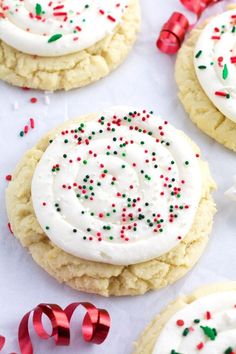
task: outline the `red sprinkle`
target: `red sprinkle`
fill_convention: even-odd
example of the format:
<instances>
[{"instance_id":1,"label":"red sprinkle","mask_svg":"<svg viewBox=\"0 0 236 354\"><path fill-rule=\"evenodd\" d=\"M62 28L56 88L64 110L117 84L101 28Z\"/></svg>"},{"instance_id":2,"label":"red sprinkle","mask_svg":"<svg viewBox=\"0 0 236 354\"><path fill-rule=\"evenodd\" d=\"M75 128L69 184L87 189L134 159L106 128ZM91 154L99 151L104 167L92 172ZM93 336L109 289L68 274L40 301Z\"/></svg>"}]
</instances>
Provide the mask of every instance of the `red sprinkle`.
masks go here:
<instances>
[{"instance_id":1,"label":"red sprinkle","mask_svg":"<svg viewBox=\"0 0 236 354\"><path fill-rule=\"evenodd\" d=\"M11 181L12 180L12 176L10 175L8 175L4 178L8 181Z\"/></svg>"},{"instance_id":2,"label":"red sprinkle","mask_svg":"<svg viewBox=\"0 0 236 354\"><path fill-rule=\"evenodd\" d=\"M115 18L110 15L107 16L107 17L110 21L115 22L116 21Z\"/></svg>"},{"instance_id":3,"label":"red sprinkle","mask_svg":"<svg viewBox=\"0 0 236 354\"><path fill-rule=\"evenodd\" d=\"M227 96L227 93L221 91L217 91L216 90L215 95L225 97Z\"/></svg>"},{"instance_id":4,"label":"red sprinkle","mask_svg":"<svg viewBox=\"0 0 236 354\"><path fill-rule=\"evenodd\" d=\"M206 319L209 320L211 319L211 314L208 310L205 315Z\"/></svg>"},{"instance_id":5,"label":"red sprinkle","mask_svg":"<svg viewBox=\"0 0 236 354\"><path fill-rule=\"evenodd\" d=\"M35 97L32 97L30 100L30 102L34 104L35 103L39 100Z\"/></svg>"},{"instance_id":6,"label":"red sprinkle","mask_svg":"<svg viewBox=\"0 0 236 354\"><path fill-rule=\"evenodd\" d=\"M236 63L236 56L234 56L230 58L232 64Z\"/></svg>"},{"instance_id":7,"label":"red sprinkle","mask_svg":"<svg viewBox=\"0 0 236 354\"><path fill-rule=\"evenodd\" d=\"M197 346L198 351L199 350L203 349L204 345L203 341L202 343L201 341Z\"/></svg>"},{"instance_id":8,"label":"red sprinkle","mask_svg":"<svg viewBox=\"0 0 236 354\"><path fill-rule=\"evenodd\" d=\"M33 130L35 126L35 122L33 118L30 118L30 126Z\"/></svg>"},{"instance_id":9,"label":"red sprinkle","mask_svg":"<svg viewBox=\"0 0 236 354\"><path fill-rule=\"evenodd\" d=\"M184 326L184 321L180 319L176 321L177 326L181 327Z\"/></svg>"}]
</instances>

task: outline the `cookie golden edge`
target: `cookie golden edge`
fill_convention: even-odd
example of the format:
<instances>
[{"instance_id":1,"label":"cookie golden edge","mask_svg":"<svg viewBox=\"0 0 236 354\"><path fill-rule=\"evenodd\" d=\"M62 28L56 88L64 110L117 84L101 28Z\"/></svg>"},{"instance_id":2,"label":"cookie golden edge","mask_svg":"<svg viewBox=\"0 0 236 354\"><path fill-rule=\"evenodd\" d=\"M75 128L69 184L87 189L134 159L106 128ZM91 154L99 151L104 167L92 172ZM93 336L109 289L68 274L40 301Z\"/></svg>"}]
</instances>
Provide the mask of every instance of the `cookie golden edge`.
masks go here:
<instances>
[{"instance_id":1,"label":"cookie golden edge","mask_svg":"<svg viewBox=\"0 0 236 354\"><path fill-rule=\"evenodd\" d=\"M179 98L185 110L188 114L191 120L197 125L199 129L212 138L229 149L236 152L236 123L232 121L225 116L217 109L204 92L196 76L194 65L194 49L198 39L202 31L209 21L209 19L196 28L192 30L188 38L184 43L177 56L175 68L175 77L179 92L178 93ZM232 5L229 9L233 9Z\"/></svg>"},{"instance_id":2,"label":"cookie golden edge","mask_svg":"<svg viewBox=\"0 0 236 354\"><path fill-rule=\"evenodd\" d=\"M137 342L134 343L135 349L132 354L152 354L152 352L160 334L165 325L169 320L176 312L180 310L186 305L191 303L204 296L219 292L236 290L236 282L228 282L209 285L202 287L193 292L192 294L179 297L171 303L161 312L159 313L145 329L141 335Z\"/></svg>"},{"instance_id":3,"label":"cookie golden edge","mask_svg":"<svg viewBox=\"0 0 236 354\"><path fill-rule=\"evenodd\" d=\"M118 25L113 33L89 48L69 55L57 57L44 57L34 56L20 52L1 41L0 42L0 79L15 86L51 91L62 90L68 90L85 86L94 82L106 76L123 62L129 53L137 37L140 27L141 17L139 0L130 0L128 9L125 12L121 23Z\"/></svg>"},{"instance_id":4,"label":"cookie golden edge","mask_svg":"<svg viewBox=\"0 0 236 354\"><path fill-rule=\"evenodd\" d=\"M203 185L201 199L192 228L186 237L172 250L160 257L146 262L127 266L120 266L84 260L66 253L51 242L41 228L36 218L31 199L31 181L38 162L49 144L49 140L53 138L55 134L72 123L79 123L97 118L97 114L90 114L77 119L68 121L44 136L31 150L27 151L18 164L6 191L6 203L8 216L13 232L23 247L27 248L35 262L60 282L68 285L77 290L107 296L140 295L150 290L163 288L176 281L187 273L195 264L205 249L212 228L213 218L216 211L215 204L211 194L215 190L216 186L211 176L208 165L205 161L200 160L202 173ZM196 153L200 153L198 147L192 142ZM183 132L183 139L189 139Z\"/></svg>"}]
</instances>

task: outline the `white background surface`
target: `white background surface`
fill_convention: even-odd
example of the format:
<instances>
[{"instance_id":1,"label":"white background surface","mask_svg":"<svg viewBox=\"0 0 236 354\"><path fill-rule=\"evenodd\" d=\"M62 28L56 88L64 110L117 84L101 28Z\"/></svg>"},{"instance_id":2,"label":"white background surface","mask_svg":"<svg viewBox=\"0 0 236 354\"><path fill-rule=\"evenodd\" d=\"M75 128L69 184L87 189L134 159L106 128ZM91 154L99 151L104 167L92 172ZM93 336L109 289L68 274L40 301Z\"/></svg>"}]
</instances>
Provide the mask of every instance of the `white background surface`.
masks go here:
<instances>
[{"instance_id":1,"label":"white background surface","mask_svg":"<svg viewBox=\"0 0 236 354\"><path fill-rule=\"evenodd\" d=\"M45 93L26 91L0 83L0 179L1 183L0 200L0 334L7 336L7 344L3 353L14 351L19 352L17 344L17 330L18 324L24 313L42 302L57 303L64 306L73 301L90 301L99 307L108 309L112 318L112 327L107 341L101 346L85 344L76 337L69 348L55 347L52 341L43 342L34 337L35 353L43 353L128 354L132 352L132 343L156 313L179 294L189 292L203 284L228 280L236 280L236 259L235 255L236 237L236 205L224 196L224 192L232 183L233 176L236 172L235 154L222 147L199 131L188 118L178 101L176 87L173 77L175 57L170 57L157 51L155 41L163 22L168 19L171 13L176 10L181 11L193 18L180 4L178 0L142 0L142 30L134 49L125 63L108 77L89 87L68 92L50 94L50 105L45 105ZM4 191L7 184L4 177L12 172L17 162L25 151L35 144L42 134L62 121L92 111L98 111L111 105L119 104L136 106L142 108L152 109L189 134L201 147L203 156L209 161L212 172L218 184L218 190L215 194L218 211L210 241L206 251L195 268L188 275L171 287L158 292L152 292L140 297L104 298L93 295L79 293L57 282L35 264L28 253L8 231L4 200ZM34 117L37 127L22 139L18 134L30 117ZM207 10L204 17L226 7L227 0ZM28 102L33 95L40 101L34 105ZM19 110L13 110L14 101L18 103ZM79 322L83 312L74 316Z\"/></svg>"}]
</instances>

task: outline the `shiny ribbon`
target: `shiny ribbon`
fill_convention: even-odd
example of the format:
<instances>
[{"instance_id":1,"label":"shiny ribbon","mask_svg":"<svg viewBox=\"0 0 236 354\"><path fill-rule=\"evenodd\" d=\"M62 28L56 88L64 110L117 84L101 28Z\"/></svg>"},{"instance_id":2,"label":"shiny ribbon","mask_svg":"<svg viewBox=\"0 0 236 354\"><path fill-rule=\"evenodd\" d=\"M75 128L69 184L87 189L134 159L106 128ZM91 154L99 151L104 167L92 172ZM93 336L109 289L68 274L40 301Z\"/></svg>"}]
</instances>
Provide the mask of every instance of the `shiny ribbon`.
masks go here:
<instances>
[{"instance_id":1,"label":"shiny ribbon","mask_svg":"<svg viewBox=\"0 0 236 354\"><path fill-rule=\"evenodd\" d=\"M185 36L187 32L191 27L188 20L184 14L178 12L174 12L169 19L162 28L159 36L156 43L157 47L164 53L171 54L175 54L180 48L184 40ZM209 6L223 0L180 0L180 1L186 9L196 14L198 20L199 19L204 10Z\"/></svg>"},{"instance_id":2,"label":"shiny ribbon","mask_svg":"<svg viewBox=\"0 0 236 354\"><path fill-rule=\"evenodd\" d=\"M30 337L29 328L29 320L32 313L32 319L34 330L40 338L46 340L50 338L54 338L55 344L57 346L70 346L70 321L75 311L79 306L83 306L87 310L82 323L82 334L85 341L97 344L101 344L106 338L109 332L110 326L110 318L109 313L105 310L96 308L94 305L86 302L77 302L69 305L63 310L61 307L55 304L40 304L32 310L25 314L20 323L18 331L18 340L21 354L33 354L33 345ZM52 328L52 330L50 334L45 330L42 321L42 315L46 315L50 321ZM5 338L0 335L0 352L5 345Z\"/></svg>"}]
</instances>

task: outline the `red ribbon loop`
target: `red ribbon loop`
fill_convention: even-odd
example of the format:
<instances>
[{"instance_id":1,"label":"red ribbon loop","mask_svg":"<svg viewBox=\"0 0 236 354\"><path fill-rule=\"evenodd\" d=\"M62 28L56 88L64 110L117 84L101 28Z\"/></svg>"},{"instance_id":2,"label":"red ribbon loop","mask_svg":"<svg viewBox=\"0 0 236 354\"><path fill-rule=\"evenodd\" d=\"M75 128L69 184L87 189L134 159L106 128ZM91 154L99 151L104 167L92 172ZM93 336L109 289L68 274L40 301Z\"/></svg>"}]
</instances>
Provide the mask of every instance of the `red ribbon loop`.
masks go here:
<instances>
[{"instance_id":1,"label":"red ribbon loop","mask_svg":"<svg viewBox=\"0 0 236 354\"><path fill-rule=\"evenodd\" d=\"M190 27L189 22L186 17L183 13L174 12L169 19L164 25L157 40L156 44L159 49L164 53L171 54L175 54L180 48L184 40L186 34ZM179 0L185 7L187 9L197 15L197 18L199 18L204 10L209 6L223 0Z\"/></svg>"},{"instance_id":2,"label":"red ribbon loop","mask_svg":"<svg viewBox=\"0 0 236 354\"><path fill-rule=\"evenodd\" d=\"M61 307L55 304L39 304L37 307L25 314L20 323L18 331L18 340L21 354L33 354L33 345L30 337L29 328L29 323L30 315L33 314L33 318L32 318L34 330L40 338L46 340L54 337L55 345L60 346L68 346L70 343L70 321L76 309L81 305L87 310L82 323L82 334L85 341L97 344L101 344L106 338L109 332L110 326L110 318L109 314L106 310L100 309L89 303L83 302L77 302L69 305L63 310ZM52 328L52 330L50 334L45 330L42 321L42 315L46 315L50 321ZM0 352L6 342L4 337L0 336Z\"/></svg>"},{"instance_id":3,"label":"red ribbon loop","mask_svg":"<svg viewBox=\"0 0 236 354\"><path fill-rule=\"evenodd\" d=\"M107 311L102 309L98 309L93 305L89 303L81 302L83 303L77 302L78 303L73 303L68 306L65 310L68 320L70 321L73 314L76 309L81 305L87 310L87 312L84 318L82 326L82 331L83 337L85 341L90 342L97 344L101 344L106 338L108 334L110 326L110 317Z\"/></svg>"},{"instance_id":4,"label":"red ribbon loop","mask_svg":"<svg viewBox=\"0 0 236 354\"><path fill-rule=\"evenodd\" d=\"M199 18L204 10L209 6L222 0L180 0L181 2L185 7L187 9L192 12L196 14L198 18Z\"/></svg>"},{"instance_id":5,"label":"red ribbon loop","mask_svg":"<svg viewBox=\"0 0 236 354\"><path fill-rule=\"evenodd\" d=\"M184 39L187 30L189 26L189 23L187 19L183 14L176 12L174 12L170 18L164 25L157 41L157 47L162 51L166 53L172 54L176 53L179 49Z\"/></svg>"}]
</instances>

